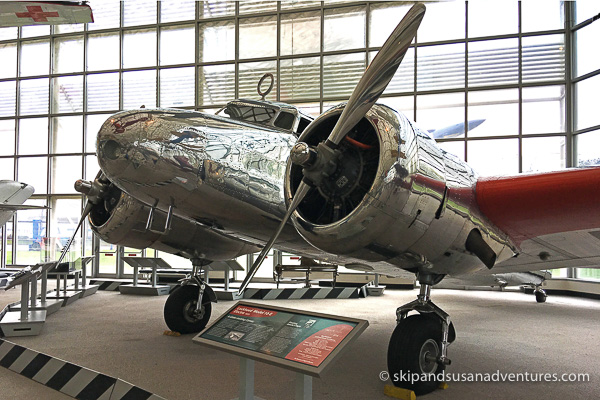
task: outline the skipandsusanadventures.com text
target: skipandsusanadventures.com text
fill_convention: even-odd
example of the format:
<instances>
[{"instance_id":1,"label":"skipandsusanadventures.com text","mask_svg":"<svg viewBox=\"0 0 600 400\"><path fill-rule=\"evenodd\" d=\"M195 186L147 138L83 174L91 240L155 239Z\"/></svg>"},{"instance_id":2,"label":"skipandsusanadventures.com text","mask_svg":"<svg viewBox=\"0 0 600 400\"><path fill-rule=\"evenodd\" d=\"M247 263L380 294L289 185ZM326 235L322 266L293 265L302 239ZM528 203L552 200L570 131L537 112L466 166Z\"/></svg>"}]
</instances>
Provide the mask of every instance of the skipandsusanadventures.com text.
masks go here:
<instances>
[{"instance_id":1,"label":"skipandsusanadventures.com text","mask_svg":"<svg viewBox=\"0 0 600 400\"><path fill-rule=\"evenodd\" d=\"M434 380L441 382L590 382L590 377L589 373L532 373L528 372L512 373L504 373L498 370L495 372L488 373L452 372L443 372L435 374L424 374L405 372L401 371L397 373L391 374L386 371L382 371L379 376L382 381L387 381L391 379L394 382L406 382L410 383Z\"/></svg>"}]
</instances>

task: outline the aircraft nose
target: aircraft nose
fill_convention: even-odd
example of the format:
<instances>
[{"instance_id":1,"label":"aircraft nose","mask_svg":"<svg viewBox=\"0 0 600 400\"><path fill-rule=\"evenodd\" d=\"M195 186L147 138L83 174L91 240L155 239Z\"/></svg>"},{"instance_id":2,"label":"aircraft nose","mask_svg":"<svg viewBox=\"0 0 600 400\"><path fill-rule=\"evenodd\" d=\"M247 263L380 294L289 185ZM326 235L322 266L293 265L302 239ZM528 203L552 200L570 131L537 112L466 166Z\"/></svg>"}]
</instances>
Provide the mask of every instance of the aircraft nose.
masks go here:
<instances>
[{"instance_id":1,"label":"aircraft nose","mask_svg":"<svg viewBox=\"0 0 600 400\"><path fill-rule=\"evenodd\" d=\"M152 124L153 119L150 113L139 111L129 111L114 115L105 121L98 133L96 147L99 165L109 178L116 179L129 173L131 168L137 168L147 159L147 149L140 145L148 139L148 127Z\"/></svg>"}]
</instances>

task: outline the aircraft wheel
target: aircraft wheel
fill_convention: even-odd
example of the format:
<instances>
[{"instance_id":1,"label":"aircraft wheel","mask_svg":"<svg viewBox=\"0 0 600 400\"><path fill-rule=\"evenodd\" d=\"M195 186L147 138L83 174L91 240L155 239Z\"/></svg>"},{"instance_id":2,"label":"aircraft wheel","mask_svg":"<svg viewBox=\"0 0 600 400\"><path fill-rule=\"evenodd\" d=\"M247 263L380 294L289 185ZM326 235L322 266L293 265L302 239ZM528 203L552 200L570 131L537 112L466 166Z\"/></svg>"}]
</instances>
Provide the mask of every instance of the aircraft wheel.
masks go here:
<instances>
[{"instance_id":1,"label":"aircraft wheel","mask_svg":"<svg viewBox=\"0 0 600 400\"><path fill-rule=\"evenodd\" d=\"M429 393L439 387L440 382L436 376L445 370L445 365L438 364L437 359L440 355L441 349L442 328L439 320L423 315L411 315L397 325L391 337L388 349L388 371L394 385L400 387L414 391L417 396ZM420 379L415 379L411 382L410 378L412 374L418 374ZM427 380L422 379L424 375L430 375Z\"/></svg>"},{"instance_id":2,"label":"aircraft wheel","mask_svg":"<svg viewBox=\"0 0 600 400\"><path fill-rule=\"evenodd\" d=\"M547 296L547 294L542 290L538 290L540 291L535 291L535 294L536 300L538 303L542 303L546 302Z\"/></svg>"},{"instance_id":3,"label":"aircraft wheel","mask_svg":"<svg viewBox=\"0 0 600 400\"><path fill-rule=\"evenodd\" d=\"M195 311L199 292L199 287L194 285L186 285L175 289L169 296L164 307L164 318L167 325L171 330L182 334L197 333L204 329L210 319L212 306L207 293L205 292L202 299L203 306L202 307L204 312L202 316L195 315Z\"/></svg>"}]
</instances>

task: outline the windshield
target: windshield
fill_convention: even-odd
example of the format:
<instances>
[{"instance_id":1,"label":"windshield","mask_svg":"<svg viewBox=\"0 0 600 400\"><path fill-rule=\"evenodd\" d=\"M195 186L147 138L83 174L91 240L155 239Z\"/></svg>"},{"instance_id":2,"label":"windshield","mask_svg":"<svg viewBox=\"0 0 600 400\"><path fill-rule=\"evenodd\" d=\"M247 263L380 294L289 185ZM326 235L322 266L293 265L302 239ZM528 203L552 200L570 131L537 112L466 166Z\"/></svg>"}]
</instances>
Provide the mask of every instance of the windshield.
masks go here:
<instances>
[{"instance_id":1,"label":"windshield","mask_svg":"<svg viewBox=\"0 0 600 400\"><path fill-rule=\"evenodd\" d=\"M268 124L276 114L277 110L269 108L255 106L236 104L228 104L226 108L222 111L232 119L263 124Z\"/></svg>"}]
</instances>

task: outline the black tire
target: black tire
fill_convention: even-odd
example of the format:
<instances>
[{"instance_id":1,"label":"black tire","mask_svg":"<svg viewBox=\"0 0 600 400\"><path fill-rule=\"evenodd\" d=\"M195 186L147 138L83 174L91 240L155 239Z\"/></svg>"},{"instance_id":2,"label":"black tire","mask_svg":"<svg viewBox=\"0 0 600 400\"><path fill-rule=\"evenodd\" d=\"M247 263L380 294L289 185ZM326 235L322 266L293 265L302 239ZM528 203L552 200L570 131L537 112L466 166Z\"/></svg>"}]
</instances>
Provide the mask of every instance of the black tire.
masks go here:
<instances>
[{"instance_id":1,"label":"black tire","mask_svg":"<svg viewBox=\"0 0 600 400\"><path fill-rule=\"evenodd\" d=\"M203 317L199 319L194 317L192 313L196 306L199 292L199 287L194 285L186 285L175 289L168 297L164 307L164 319L170 330L184 334L193 333L197 333L204 329L210 319L212 306L207 293L205 292L202 299L204 309L204 313Z\"/></svg>"},{"instance_id":2,"label":"black tire","mask_svg":"<svg viewBox=\"0 0 600 400\"><path fill-rule=\"evenodd\" d=\"M436 362L426 361L423 356L430 354L437 358L441 351L442 328L439 319L420 314L409 316L397 325L391 337L388 349L388 371L394 385L400 387L414 391L417 396L429 393L438 388L440 383L436 376L445 370L445 365L441 365ZM411 382L408 377L416 373L421 377L425 374L435 374L426 380L420 379Z\"/></svg>"},{"instance_id":3,"label":"black tire","mask_svg":"<svg viewBox=\"0 0 600 400\"><path fill-rule=\"evenodd\" d=\"M546 302L547 296L545 292L541 291L537 291L533 294L535 294L536 300L538 303L542 303Z\"/></svg>"}]
</instances>

